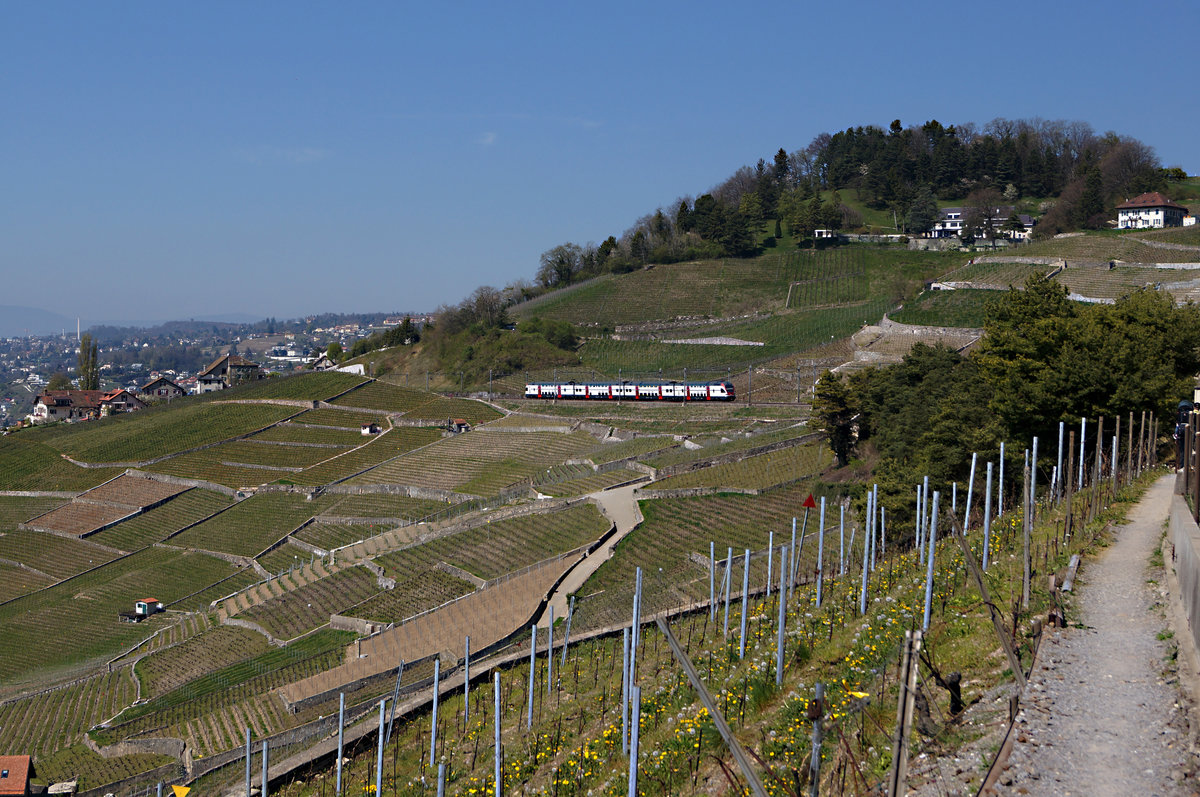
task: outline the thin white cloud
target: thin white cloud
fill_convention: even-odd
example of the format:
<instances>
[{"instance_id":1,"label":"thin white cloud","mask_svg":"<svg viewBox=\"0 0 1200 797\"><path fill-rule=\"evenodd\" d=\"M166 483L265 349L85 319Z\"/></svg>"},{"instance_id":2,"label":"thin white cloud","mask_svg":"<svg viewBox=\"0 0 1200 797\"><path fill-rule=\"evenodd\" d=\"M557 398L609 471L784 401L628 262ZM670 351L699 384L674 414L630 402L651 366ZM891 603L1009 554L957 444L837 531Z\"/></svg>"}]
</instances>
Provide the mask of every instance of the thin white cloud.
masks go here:
<instances>
[{"instance_id":1,"label":"thin white cloud","mask_svg":"<svg viewBox=\"0 0 1200 797\"><path fill-rule=\"evenodd\" d=\"M488 147L493 145L497 139L497 134L492 131L488 131L481 134L478 138L478 142L481 146Z\"/></svg>"}]
</instances>

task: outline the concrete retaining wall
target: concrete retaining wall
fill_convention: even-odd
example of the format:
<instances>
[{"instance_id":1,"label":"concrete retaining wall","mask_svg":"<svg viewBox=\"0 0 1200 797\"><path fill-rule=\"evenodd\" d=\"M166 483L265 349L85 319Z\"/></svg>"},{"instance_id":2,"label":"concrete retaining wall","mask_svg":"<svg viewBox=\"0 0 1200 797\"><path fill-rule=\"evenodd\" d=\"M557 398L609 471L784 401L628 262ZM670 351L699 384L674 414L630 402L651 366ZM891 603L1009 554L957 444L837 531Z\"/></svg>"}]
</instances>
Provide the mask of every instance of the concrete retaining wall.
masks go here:
<instances>
[{"instance_id":1,"label":"concrete retaining wall","mask_svg":"<svg viewBox=\"0 0 1200 797\"><path fill-rule=\"evenodd\" d=\"M1200 528L1193 519L1185 497L1177 494L1172 497L1169 525L1170 538L1173 546L1173 561L1179 584L1179 597L1186 614L1192 645L1200 652Z\"/></svg>"}]
</instances>

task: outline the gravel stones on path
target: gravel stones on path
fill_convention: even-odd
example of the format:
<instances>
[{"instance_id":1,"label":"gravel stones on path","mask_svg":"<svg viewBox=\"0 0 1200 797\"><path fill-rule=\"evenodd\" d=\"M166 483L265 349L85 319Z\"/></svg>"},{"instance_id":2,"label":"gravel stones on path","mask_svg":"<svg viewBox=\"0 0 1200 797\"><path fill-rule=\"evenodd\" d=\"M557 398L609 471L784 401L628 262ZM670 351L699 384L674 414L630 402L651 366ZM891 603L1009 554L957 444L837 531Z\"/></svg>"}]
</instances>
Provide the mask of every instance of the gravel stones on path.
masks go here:
<instances>
[{"instance_id":1,"label":"gravel stones on path","mask_svg":"<svg viewBox=\"0 0 1200 797\"><path fill-rule=\"evenodd\" d=\"M1114 531L1114 542L1081 569L1075 615L1067 618L1073 627L1047 631L1013 730L1012 752L993 792L1000 795L1147 795L1200 795L1195 773L1196 761L1190 750L1186 711L1172 669L1169 646L1161 637L1166 624L1160 608L1164 595L1150 570L1150 558L1160 542L1175 480L1173 474L1157 480L1130 513L1128 522Z\"/></svg>"}]
</instances>

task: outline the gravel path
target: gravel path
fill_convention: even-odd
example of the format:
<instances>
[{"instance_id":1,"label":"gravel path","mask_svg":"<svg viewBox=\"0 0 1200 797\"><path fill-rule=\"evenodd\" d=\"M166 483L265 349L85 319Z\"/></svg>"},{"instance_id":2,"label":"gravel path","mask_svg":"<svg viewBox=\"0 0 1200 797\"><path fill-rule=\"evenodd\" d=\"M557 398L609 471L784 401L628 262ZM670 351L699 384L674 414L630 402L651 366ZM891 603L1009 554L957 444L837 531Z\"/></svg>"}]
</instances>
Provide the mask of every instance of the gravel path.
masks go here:
<instances>
[{"instance_id":1,"label":"gravel path","mask_svg":"<svg viewBox=\"0 0 1200 797\"><path fill-rule=\"evenodd\" d=\"M1080 569L1076 616L1067 620L1084 626L1052 631L1043 642L1014 731L1012 755L995 788L999 795L1196 795L1185 718L1175 678L1169 672L1168 645L1158 637L1166 624L1159 608L1164 597L1149 571L1149 560L1162 537L1175 479L1173 474L1157 480L1131 512L1128 523L1116 529L1114 543Z\"/></svg>"}]
</instances>

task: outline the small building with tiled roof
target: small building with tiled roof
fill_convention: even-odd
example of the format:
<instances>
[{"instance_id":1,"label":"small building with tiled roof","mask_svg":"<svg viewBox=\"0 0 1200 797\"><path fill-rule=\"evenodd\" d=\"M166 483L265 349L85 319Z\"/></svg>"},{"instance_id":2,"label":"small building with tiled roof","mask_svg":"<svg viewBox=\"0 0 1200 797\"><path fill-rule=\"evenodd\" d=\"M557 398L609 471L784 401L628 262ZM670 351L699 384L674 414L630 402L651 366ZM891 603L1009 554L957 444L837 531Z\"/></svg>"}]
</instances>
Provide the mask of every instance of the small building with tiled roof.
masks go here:
<instances>
[{"instance_id":1,"label":"small building with tiled roof","mask_svg":"<svg viewBox=\"0 0 1200 797\"><path fill-rule=\"evenodd\" d=\"M0 759L0 795L31 795L30 779L34 773L30 755L2 755Z\"/></svg>"},{"instance_id":2,"label":"small building with tiled roof","mask_svg":"<svg viewBox=\"0 0 1200 797\"><path fill-rule=\"evenodd\" d=\"M165 376L160 376L143 385L140 389L141 394L151 400L168 400L185 395L186 391L178 384Z\"/></svg>"},{"instance_id":3,"label":"small building with tiled roof","mask_svg":"<svg viewBox=\"0 0 1200 797\"><path fill-rule=\"evenodd\" d=\"M1184 226L1184 217L1188 215L1188 208L1174 202L1159 192L1147 192L1117 205L1118 216L1117 229L1140 229Z\"/></svg>"},{"instance_id":4,"label":"small building with tiled roof","mask_svg":"<svg viewBox=\"0 0 1200 797\"><path fill-rule=\"evenodd\" d=\"M223 389L250 380L261 378L261 373L259 365L237 354L227 354L220 357L197 376L197 393L205 393Z\"/></svg>"},{"instance_id":5,"label":"small building with tiled roof","mask_svg":"<svg viewBox=\"0 0 1200 797\"><path fill-rule=\"evenodd\" d=\"M145 403L122 387L108 391L100 390L47 390L36 397L34 411L28 418L34 423L77 420L136 410L144 407Z\"/></svg>"}]
</instances>

